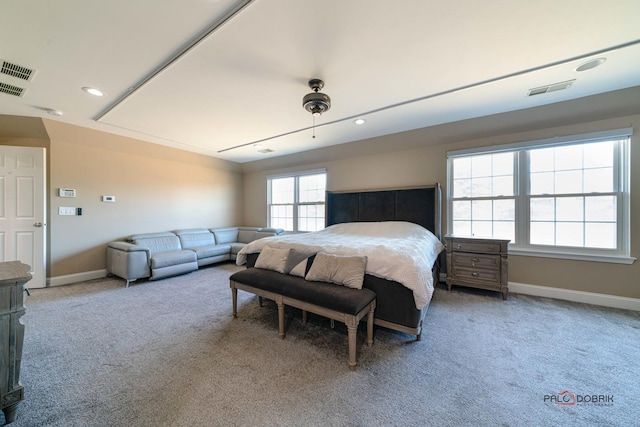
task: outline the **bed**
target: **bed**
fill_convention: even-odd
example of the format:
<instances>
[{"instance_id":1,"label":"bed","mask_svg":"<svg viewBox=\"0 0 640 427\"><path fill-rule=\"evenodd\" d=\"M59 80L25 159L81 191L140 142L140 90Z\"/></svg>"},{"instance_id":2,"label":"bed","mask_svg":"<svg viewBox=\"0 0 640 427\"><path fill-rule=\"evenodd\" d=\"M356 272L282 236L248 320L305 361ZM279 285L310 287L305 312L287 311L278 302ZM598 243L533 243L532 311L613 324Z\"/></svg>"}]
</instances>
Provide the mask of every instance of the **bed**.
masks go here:
<instances>
[{"instance_id":1,"label":"bed","mask_svg":"<svg viewBox=\"0 0 640 427\"><path fill-rule=\"evenodd\" d=\"M257 240L244 247L239 253L236 261L238 265L253 266L261 250L266 246L277 248L290 248L311 254L321 251L343 256L364 255L368 257L363 287L373 290L377 297L375 320L376 325L415 335L420 339L423 321L439 275L438 258L444 247L440 241L441 207L441 187L437 184L426 187L368 191L328 192L326 206L327 227L319 232L284 235Z\"/></svg>"}]
</instances>

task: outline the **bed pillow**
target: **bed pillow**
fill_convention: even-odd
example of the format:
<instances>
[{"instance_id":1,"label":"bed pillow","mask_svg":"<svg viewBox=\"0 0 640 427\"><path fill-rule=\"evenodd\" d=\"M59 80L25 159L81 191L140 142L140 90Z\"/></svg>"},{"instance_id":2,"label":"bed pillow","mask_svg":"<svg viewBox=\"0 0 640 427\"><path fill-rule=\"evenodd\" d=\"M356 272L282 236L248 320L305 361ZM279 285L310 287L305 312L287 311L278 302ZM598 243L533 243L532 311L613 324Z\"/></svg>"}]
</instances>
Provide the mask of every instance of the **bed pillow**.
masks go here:
<instances>
[{"instance_id":1,"label":"bed pillow","mask_svg":"<svg viewBox=\"0 0 640 427\"><path fill-rule=\"evenodd\" d=\"M282 249L265 246L262 249L255 263L254 267L264 269L276 271L284 274L290 249Z\"/></svg>"},{"instance_id":2,"label":"bed pillow","mask_svg":"<svg viewBox=\"0 0 640 427\"><path fill-rule=\"evenodd\" d=\"M312 265L305 277L306 280L313 281L320 281L332 283L356 289L362 289L363 282L367 260L367 256L342 256L330 254L322 252L318 252Z\"/></svg>"}]
</instances>

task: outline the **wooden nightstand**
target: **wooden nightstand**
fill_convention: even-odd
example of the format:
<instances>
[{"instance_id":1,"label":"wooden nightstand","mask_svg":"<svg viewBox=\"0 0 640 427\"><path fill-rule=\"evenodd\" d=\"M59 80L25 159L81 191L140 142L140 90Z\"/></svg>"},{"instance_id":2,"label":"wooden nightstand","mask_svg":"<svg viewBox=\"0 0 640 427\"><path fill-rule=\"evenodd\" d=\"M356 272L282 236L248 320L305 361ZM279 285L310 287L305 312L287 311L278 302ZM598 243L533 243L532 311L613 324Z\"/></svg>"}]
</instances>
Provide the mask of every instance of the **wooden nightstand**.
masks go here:
<instances>
[{"instance_id":1,"label":"wooden nightstand","mask_svg":"<svg viewBox=\"0 0 640 427\"><path fill-rule=\"evenodd\" d=\"M507 299L508 291L508 244L510 240L487 238L463 237L445 235L446 247L447 275L446 281L449 292L453 284L502 292L503 299Z\"/></svg>"}]
</instances>

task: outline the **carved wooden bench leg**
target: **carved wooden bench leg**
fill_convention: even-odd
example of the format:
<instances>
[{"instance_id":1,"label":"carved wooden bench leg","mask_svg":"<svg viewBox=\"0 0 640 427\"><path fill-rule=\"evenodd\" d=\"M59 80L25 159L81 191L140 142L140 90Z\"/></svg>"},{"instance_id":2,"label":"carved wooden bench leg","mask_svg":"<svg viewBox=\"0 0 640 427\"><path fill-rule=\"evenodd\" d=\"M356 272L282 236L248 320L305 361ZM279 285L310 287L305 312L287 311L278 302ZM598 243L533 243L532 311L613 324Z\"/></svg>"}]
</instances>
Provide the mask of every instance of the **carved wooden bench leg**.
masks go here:
<instances>
[{"instance_id":1,"label":"carved wooden bench leg","mask_svg":"<svg viewBox=\"0 0 640 427\"><path fill-rule=\"evenodd\" d=\"M371 304L369 310L367 321L367 343L368 347L372 347L373 343L374 343L373 336L374 317L375 303L375 299Z\"/></svg>"},{"instance_id":2,"label":"carved wooden bench leg","mask_svg":"<svg viewBox=\"0 0 640 427\"><path fill-rule=\"evenodd\" d=\"M348 331L348 362L350 370L354 371L356 368L356 343L358 322L354 316L346 316L346 324Z\"/></svg>"},{"instance_id":3,"label":"carved wooden bench leg","mask_svg":"<svg viewBox=\"0 0 640 427\"><path fill-rule=\"evenodd\" d=\"M232 288L232 308L233 318L237 318L237 288L233 287Z\"/></svg>"},{"instance_id":4,"label":"carved wooden bench leg","mask_svg":"<svg viewBox=\"0 0 640 427\"><path fill-rule=\"evenodd\" d=\"M278 311L279 336L283 339L285 338L285 306L282 300L282 298L278 298L276 302L277 303Z\"/></svg>"}]
</instances>

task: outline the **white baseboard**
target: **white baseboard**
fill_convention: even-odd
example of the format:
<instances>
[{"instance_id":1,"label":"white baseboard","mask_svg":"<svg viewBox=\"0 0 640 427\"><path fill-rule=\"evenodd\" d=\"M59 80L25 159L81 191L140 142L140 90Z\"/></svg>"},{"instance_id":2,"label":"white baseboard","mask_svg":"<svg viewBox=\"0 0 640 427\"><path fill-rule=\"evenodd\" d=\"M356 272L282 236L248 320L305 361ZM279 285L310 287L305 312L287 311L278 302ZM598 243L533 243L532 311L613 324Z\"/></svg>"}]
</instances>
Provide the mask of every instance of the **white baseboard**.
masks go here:
<instances>
[{"instance_id":1,"label":"white baseboard","mask_svg":"<svg viewBox=\"0 0 640 427\"><path fill-rule=\"evenodd\" d=\"M107 269L100 269L102 270L97 270L85 272L66 275L47 278L47 286L50 287L65 285L78 282L100 278L107 277Z\"/></svg>"},{"instance_id":2,"label":"white baseboard","mask_svg":"<svg viewBox=\"0 0 640 427\"><path fill-rule=\"evenodd\" d=\"M603 306L629 310L640 311L640 299L604 294L580 291L551 287L513 282L509 281L509 292L535 296L545 297L576 302Z\"/></svg>"}]
</instances>

